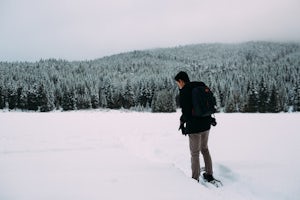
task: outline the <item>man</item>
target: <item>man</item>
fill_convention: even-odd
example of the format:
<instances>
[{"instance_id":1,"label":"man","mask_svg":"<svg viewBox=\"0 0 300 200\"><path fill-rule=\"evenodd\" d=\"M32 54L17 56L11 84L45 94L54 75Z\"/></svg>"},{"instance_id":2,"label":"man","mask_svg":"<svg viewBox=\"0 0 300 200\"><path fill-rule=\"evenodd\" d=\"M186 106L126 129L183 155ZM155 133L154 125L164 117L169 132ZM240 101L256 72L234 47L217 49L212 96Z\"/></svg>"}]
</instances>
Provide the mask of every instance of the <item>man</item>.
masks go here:
<instances>
[{"instance_id":1,"label":"man","mask_svg":"<svg viewBox=\"0 0 300 200\"><path fill-rule=\"evenodd\" d=\"M180 95L179 99L180 103L180 106L182 110L182 114L180 118L180 128L185 136L187 133L189 137L189 144L191 157L192 178L199 182L200 172L200 162L199 157L200 151L203 156L205 164L205 172L203 175L204 179L209 182L215 180L213 176L212 162L208 147L208 141L210 128L212 120L211 116L203 117L196 117L192 116L192 111L193 107L192 102L192 89L198 86L202 86L206 85L202 82L190 82L189 78L186 72L181 71L176 75L175 79L178 86L180 90Z\"/></svg>"}]
</instances>

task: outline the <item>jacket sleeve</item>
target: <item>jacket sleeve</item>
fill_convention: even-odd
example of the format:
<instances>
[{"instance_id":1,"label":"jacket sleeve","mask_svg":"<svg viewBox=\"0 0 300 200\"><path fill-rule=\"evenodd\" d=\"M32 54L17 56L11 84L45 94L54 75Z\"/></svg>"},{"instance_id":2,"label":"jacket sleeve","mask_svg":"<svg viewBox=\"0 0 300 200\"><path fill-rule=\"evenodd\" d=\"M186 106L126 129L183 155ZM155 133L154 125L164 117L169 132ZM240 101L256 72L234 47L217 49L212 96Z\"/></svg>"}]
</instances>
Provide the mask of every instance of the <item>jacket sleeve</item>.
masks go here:
<instances>
[{"instance_id":1,"label":"jacket sleeve","mask_svg":"<svg viewBox=\"0 0 300 200\"><path fill-rule=\"evenodd\" d=\"M182 112L182 114L180 118L180 120L183 124L184 123L190 120L191 116L192 107L191 103L191 99L189 95L189 93L187 89L188 88L181 90L180 93L180 104Z\"/></svg>"}]
</instances>

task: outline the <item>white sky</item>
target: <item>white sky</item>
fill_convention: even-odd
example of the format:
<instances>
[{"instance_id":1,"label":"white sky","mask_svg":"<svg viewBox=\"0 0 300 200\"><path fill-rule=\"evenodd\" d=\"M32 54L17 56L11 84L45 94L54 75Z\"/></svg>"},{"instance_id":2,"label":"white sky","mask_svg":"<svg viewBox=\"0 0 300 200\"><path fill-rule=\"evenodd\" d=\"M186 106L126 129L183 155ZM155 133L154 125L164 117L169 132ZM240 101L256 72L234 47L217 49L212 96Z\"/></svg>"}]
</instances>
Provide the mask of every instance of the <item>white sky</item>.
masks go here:
<instances>
[{"instance_id":1,"label":"white sky","mask_svg":"<svg viewBox=\"0 0 300 200\"><path fill-rule=\"evenodd\" d=\"M103 56L133 50L161 47L169 47L188 44L218 42L240 42L253 40L284 41L300 41L300 0L0 0L0 61L35 61L41 58L60 58L70 60L81 60L99 58Z\"/></svg>"}]
</instances>

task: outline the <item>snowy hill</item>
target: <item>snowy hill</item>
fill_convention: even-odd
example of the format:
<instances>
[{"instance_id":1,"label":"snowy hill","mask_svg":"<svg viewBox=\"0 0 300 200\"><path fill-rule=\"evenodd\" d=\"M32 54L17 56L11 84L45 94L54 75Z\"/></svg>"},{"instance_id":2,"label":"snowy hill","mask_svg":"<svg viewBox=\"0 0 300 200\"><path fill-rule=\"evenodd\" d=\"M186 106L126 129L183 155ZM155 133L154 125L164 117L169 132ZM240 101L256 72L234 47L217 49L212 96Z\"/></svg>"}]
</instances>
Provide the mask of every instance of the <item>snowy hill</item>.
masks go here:
<instances>
[{"instance_id":1,"label":"snowy hill","mask_svg":"<svg viewBox=\"0 0 300 200\"><path fill-rule=\"evenodd\" d=\"M0 134L0 200L64 200L129 199L133 200L147 199L151 200L198 199L216 200L235 199L294 200L299 199L300 188L299 133L298 126L300 117L299 113L289 114L217 114L218 125L211 129L209 145L214 165L215 177L223 180L224 188L208 188L196 182L190 178L190 160L188 146L188 138L183 136L177 131L178 125L179 112L168 114L98 110L94 111L37 113L0 112L0 124L2 128Z\"/></svg>"},{"instance_id":2,"label":"snowy hill","mask_svg":"<svg viewBox=\"0 0 300 200\"><path fill-rule=\"evenodd\" d=\"M300 111L300 45L296 43L250 42L238 44L205 44L191 45L168 48L129 52L94 60L71 62L63 60L49 59L33 63L27 62L0 62L0 108L31 110L46 112L57 109L70 110L76 110L94 108L108 108L115 109L124 108L147 109L152 108L155 103L167 105L164 99L174 99L178 91L174 82L174 76L181 70L187 71L190 76L191 80L201 80L211 87L217 98L218 107L225 112L279 112ZM172 93L162 100L156 98L160 92L167 90ZM173 106L170 111L175 109L175 102L171 102Z\"/></svg>"}]
</instances>

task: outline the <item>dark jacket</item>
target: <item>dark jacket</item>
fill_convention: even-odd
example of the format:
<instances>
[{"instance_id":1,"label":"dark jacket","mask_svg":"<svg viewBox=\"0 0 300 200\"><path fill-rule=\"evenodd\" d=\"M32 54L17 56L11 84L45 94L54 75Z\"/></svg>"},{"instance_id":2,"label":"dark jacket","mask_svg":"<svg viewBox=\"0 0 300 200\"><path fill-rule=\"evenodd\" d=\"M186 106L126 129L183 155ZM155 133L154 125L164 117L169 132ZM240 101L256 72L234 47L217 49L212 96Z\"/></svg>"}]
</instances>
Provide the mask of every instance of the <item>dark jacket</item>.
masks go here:
<instances>
[{"instance_id":1,"label":"dark jacket","mask_svg":"<svg viewBox=\"0 0 300 200\"><path fill-rule=\"evenodd\" d=\"M181 122L186 123L186 134L190 134L197 133L209 130L211 125L211 116L203 117L193 117L192 114L192 108L193 110L192 101L192 89L197 86L206 85L202 82L188 82L190 83L186 83L184 87L180 90L180 95L179 99L180 103L180 106L182 110L182 114L180 120Z\"/></svg>"}]
</instances>

